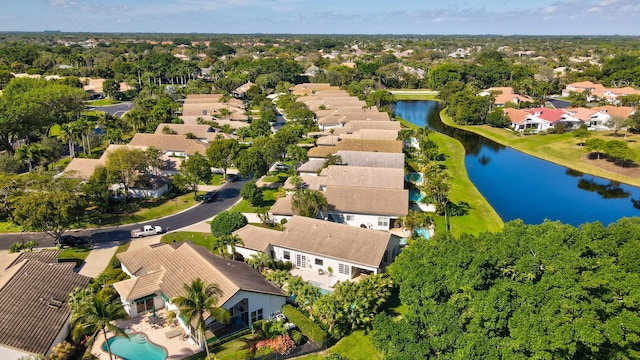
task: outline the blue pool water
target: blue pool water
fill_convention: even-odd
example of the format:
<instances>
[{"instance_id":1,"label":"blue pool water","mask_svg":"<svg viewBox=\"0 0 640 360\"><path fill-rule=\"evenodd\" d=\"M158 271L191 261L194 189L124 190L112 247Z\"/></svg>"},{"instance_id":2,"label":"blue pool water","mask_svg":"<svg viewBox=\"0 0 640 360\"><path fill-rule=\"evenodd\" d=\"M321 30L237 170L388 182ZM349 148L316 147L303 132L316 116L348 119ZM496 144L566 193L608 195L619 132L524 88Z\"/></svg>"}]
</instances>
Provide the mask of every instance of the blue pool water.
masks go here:
<instances>
[{"instance_id":1,"label":"blue pool water","mask_svg":"<svg viewBox=\"0 0 640 360\"><path fill-rule=\"evenodd\" d=\"M411 172L406 175L406 180L412 182L417 183L422 182L423 178L421 173L413 172Z\"/></svg>"},{"instance_id":2,"label":"blue pool water","mask_svg":"<svg viewBox=\"0 0 640 360\"><path fill-rule=\"evenodd\" d=\"M167 357L167 352L165 349L150 342L146 335L141 333L137 333L133 334L130 334L128 339L123 336L117 336L109 338L108 340L111 352L124 360L165 360ZM106 343L102 343L102 350L107 351Z\"/></svg>"},{"instance_id":3,"label":"blue pool water","mask_svg":"<svg viewBox=\"0 0 640 360\"><path fill-rule=\"evenodd\" d=\"M430 235L428 229L424 228L418 228L416 231L416 233L426 239L429 239Z\"/></svg>"},{"instance_id":4,"label":"blue pool water","mask_svg":"<svg viewBox=\"0 0 640 360\"><path fill-rule=\"evenodd\" d=\"M416 190L409 190L409 200L413 202L419 202L424 196L425 195L420 192L422 191Z\"/></svg>"},{"instance_id":5,"label":"blue pool water","mask_svg":"<svg viewBox=\"0 0 640 360\"><path fill-rule=\"evenodd\" d=\"M312 281L308 281L308 283L315 287L319 289L320 294L324 295L331 294L332 292L332 291L321 288L322 284L323 283L320 283Z\"/></svg>"}]
</instances>

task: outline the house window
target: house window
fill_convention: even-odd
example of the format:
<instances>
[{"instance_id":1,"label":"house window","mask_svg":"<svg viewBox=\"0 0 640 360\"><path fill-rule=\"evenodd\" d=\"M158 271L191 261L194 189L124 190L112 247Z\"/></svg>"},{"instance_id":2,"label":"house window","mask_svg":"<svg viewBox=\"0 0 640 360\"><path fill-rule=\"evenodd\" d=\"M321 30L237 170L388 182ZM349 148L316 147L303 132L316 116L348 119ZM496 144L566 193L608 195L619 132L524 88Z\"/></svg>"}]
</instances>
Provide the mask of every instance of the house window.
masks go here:
<instances>
[{"instance_id":1,"label":"house window","mask_svg":"<svg viewBox=\"0 0 640 360\"><path fill-rule=\"evenodd\" d=\"M315 261L315 265L323 266L323 259L316 258Z\"/></svg>"},{"instance_id":2,"label":"house window","mask_svg":"<svg viewBox=\"0 0 640 360\"><path fill-rule=\"evenodd\" d=\"M283 254L283 258L286 260L290 260L290 252L288 251L284 251Z\"/></svg>"},{"instance_id":3,"label":"house window","mask_svg":"<svg viewBox=\"0 0 640 360\"><path fill-rule=\"evenodd\" d=\"M251 312L251 322L253 323L259 320L262 320L263 318L263 310L262 308L255 311Z\"/></svg>"},{"instance_id":4,"label":"house window","mask_svg":"<svg viewBox=\"0 0 640 360\"><path fill-rule=\"evenodd\" d=\"M351 269L349 265L340 263L339 266L338 270L339 274L348 275L352 274L351 273Z\"/></svg>"},{"instance_id":5,"label":"house window","mask_svg":"<svg viewBox=\"0 0 640 360\"><path fill-rule=\"evenodd\" d=\"M345 215L345 220L348 221L353 221L355 220L355 216L353 215Z\"/></svg>"},{"instance_id":6,"label":"house window","mask_svg":"<svg viewBox=\"0 0 640 360\"><path fill-rule=\"evenodd\" d=\"M389 225L389 218L387 217L378 217L378 226L384 227L388 227Z\"/></svg>"}]
</instances>

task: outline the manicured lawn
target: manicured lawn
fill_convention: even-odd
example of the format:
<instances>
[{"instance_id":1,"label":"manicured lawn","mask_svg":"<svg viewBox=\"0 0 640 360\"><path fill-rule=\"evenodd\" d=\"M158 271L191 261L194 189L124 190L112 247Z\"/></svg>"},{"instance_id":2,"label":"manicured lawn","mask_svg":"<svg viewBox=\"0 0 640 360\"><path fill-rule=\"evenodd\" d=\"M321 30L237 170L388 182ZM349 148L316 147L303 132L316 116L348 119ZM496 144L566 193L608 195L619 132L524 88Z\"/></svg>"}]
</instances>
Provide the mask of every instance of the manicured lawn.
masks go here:
<instances>
[{"instance_id":1,"label":"manicured lawn","mask_svg":"<svg viewBox=\"0 0 640 360\"><path fill-rule=\"evenodd\" d=\"M351 360L363 360L382 359L382 357L373 346L371 343L370 335L361 330L353 333L343 338L335 345L328 350L329 353L336 353L344 356Z\"/></svg>"},{"instance_id":2,"label":"manicured lawn","mask_svg":"<svg viewBox=\"0 0 640 360\"><path fill-rule=\"evenodd\" d=\"M247 200L242 200L237 204L230 209L244 213L256 213L260 211L266 211L274 204L276 200L276 195L280 192L276 189L265 189L263 192L263 203L261 206L257 207L252 206Z\"/></svg>"},{"instance_id":3,"label":"manicured lawn","mask_svg":"<svg viewBox=\"0 0 640 360\"><path fill-rule=\"evenodd\" d=\"M21 228L13 223L8 221L3 221L1 222L0 223L0 233L20 232Z\"/></svg>"},{"instance_id":4,"label":"manicured lawn","mask_svg":"<svg viewBox=\"0 0 640 360\"><path fill-rule=\"evenodd\" d=\"M439 133L434 132L429 137L438 145L440 152L445 155L446 159L443 164L446 168L450 178L450 200L457 203L461 201L467 202L471 208L468 214L458 217L450 217L450 224L452 233L457 236L463 233L477 234L488 231L498 231L503 227L504 223L500 217L468 178L464 162L465 150L461 143L454 139ZM443 216L438 216L435 218L436 226L436 230L445 228L445 220ZM420 127L400 118L399 121L406 127L416 129Z\"/></svg>"},{"instance_id":5,"label":"manicured lawn","mask_svg":"<svg viewBox=\"0 0 640 360\"><path fill-rule=\"evenodd\" d=\"M535 135L522 135L507 129L493 128L487 125L477 126L462 126L455 124L445 113L441 112L442 121L448 125L460 128L481 135L499 143L536 157L576 170L581 172L633 185L640 186L640 179L609 172L594 165L583 158L588 152L584 147L578 145L579 141L571 133ZM600 138L606 141L613 140L624 140L624 132L619 132L619 137L614 137L612 131L592 132L592 138ZM626 140L628 147L640 153L640 135L634 134L627 134Z\"/></svg>"},{"instance_id":6,"label":"manicured lawn","mask_svg":"<svg viewBox=\"0 0 640 360\"><path fill-rule=\"evenodd\" d=\"M211 350L212 354L215 353L215 358L219 360L240 360L250 358L254 356L264 355L272 351L269 349L262 349L256 352L256 354L250 354L249 350L252 343L259 339L258 334L249 334L239 338L226 342L217 346ZM184 360L200 360L205 359L206 353L204 351L186 358Z\"/></svg>"},{"instance_id":7,"label":"manicured lawn","mask_svg":"<svg viewBox=\"0 0 640 360\"><path fill-rule=\"evenodd\" d=\"M192 241L194 244L202 246L208 249L211 249L212 243L215 237L211 234L207 234L198 232L173 232L162 236L161 241L165 243L181 242L186 241Z\"/></svg>"},{"instance_id":8,"label":"manicured lawn","mask_svg":"<svg viewBox=\"0 0 640 360\"><path fill-rule=\"evenodd\" d=\"M463 201L470 205L469 213L463 216L449 217L452 232L455 237L462 233L477 234L488 231L492 232L499 231L504 225L504 223L497 213L469 179L464 162L465 151L461 143L454 139L439 133L433 133L430 137L438 146L441 152L446 155L445 165L450 178L450 201L457 203Z\"/></svg>"},{"instance_id":9,"label":"manicured lawn","mask_svg":"<svg viewBox=\"0 0 640 360\"><path fill-rule=\"evenodd\" d=\"M223 178L223 174L214 174L212 177L211 182L210 180L210 185L221 185L222 183Z\"/></svg>"},{"instance_id":10,"label":"manicured lawn","mask_svg":"<svg viewBox=\"0 0 640 360\"><path fill-rule=\"evenodd\" d=\"M141 203L139 210L132 214L112 215L101 218L102 222L97 222L97 220L93 220L83 224L83 227L98 226L104 226L128 224L148 221L173 214L186 209L198 203L194 198L193 193L188 193L176 197L172 199L164 199L146 200Z\"/></svg>"},{"instance_id":11,"label":"manicured lawn","mask_svg":"<svg viewBox=\"0 0 640 360\"><path fill-rule=\"evenodd\" d=\"M85 260L93 248L90 246L82 246L80 247L67 247L62 250L58 258L59 259L72 259Z\"/></svg>"},{"instance_id":12,"label":"manicured lawn","mask_svg":"<svg viewBox=\"0 0 640 360\"><path fill-rule=\"evenodd\" d=\"M438 95L436 94L430 94L418 93L414 94L408 93L404 93L402 94L394 94L394 98L397 100L437 100Z\"/></svg>"}]
</instances>

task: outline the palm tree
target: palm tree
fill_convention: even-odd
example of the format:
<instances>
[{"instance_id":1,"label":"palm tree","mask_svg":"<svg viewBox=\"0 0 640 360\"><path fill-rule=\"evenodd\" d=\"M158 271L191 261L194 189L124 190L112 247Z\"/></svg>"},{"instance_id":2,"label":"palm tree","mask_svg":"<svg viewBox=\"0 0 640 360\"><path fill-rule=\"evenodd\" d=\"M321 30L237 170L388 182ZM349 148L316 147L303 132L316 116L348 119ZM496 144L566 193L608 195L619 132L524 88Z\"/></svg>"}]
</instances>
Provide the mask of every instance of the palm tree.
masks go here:
<instances>
[{"instance_id":1,"label":"palm tree","mask_svg":"<svg viewBox=\"0 0 640 360\"><path fill-rule=\"evenodd\" d=\"M299 189L294 194L292 198L292 209L300 215L305 217L316 218L321 211L326 211L328 207L327 201L324 195L319 191L308 189Z\"/></svg>"},{"instance_id":2,"label":"palm tree","mask_svg":"<svg viewBox=\"0 0 640 360\"><path fill-rule=\"evenodd\" d=\"M34 164L40 164L49 157L49 149L45 147L38 143L32 144L25 144L18 148L15 153L15 160L22 161L27 163L31 172Z\"/></svg>"},{"instance_id":3,"label":"palm tree","mask_svg":"<svg viewBox=\"0 0 640 360\"><path fill-rule=\"evenodd\" d=\"M249 258L246 259L247 264L253 268L261 272L265 269L273 266L274 262L270 255L267 253L260 252L256 254L252 254Z\"/></svg>"},{"instance_id":4,"label":"palm tree","mask_svg":"<svg viewBox=\"0 0 640 360\"><path fill-rule=\"evenodd\" d=\"M115 320L126 318L127 314L118 298L107 295L107 293L100 292L85 298L78 299L71 305L71 322L73 326L72 336L76 341L80 340L83 336L88 335L89 339L88 344L93 343L98 334L102 332L104 336L110 359L112 359L112 355L110 346L107 340L107 331L114 332L116 335L129 336L120 328L111 322Z\"/></svg>"},{"instance_id":5,"label":"palm tree","mask_svg":"<svg viewBox=\"0 0 640 360\"><path fill-rule=\"evenodd\" d=\"M207 355L206 359L210 359L210 355L205 336L205 323L204 312L209 313L212 318L220 322L227 323L230 321L230 315L227 310L217 306L218 299L222 292L216 284L211 284L205 285L200 278L195 278L190 285L184 283L183 288L185 292L185 296L177 296L170 301L177 306L180 313L186 317L189 323L195 321L199 337L200 344L204 345Z\"/></svg>"},{"instance_id":6,"label":"palm tree","mask_svg":"<svg viewBox=\"0 0 640 360\"><path fill-rule=\"evenodd\" d=\"M235 235L223 235L214 240L212 247L212 251L224 257L227 252L227 250L231 249L231 255L233 260L235 260L235 253L237 245L244 245L242 239Z\"/></svg>"},{"instance_id":7,"label":"palm tree","mask_svg":"<svg viewBox=\"0 0 640 360\"><path fill-rule=\"evenodd\" d=\"M68 123L67 123L60 125L60 132L58 138L63 141L68 143L69 153L71 158L75 158L75 148L74 137L75 135L73 127Z\"/></svg>"}]
</instances>

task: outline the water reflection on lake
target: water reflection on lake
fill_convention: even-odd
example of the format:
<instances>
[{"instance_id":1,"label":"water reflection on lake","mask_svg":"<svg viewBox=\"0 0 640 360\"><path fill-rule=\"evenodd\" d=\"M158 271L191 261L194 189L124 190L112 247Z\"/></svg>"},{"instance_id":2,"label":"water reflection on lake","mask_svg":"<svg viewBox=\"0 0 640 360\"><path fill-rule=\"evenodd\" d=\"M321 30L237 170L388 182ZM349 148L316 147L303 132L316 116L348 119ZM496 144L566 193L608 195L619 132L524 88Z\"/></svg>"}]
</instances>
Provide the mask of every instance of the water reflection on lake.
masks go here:
<instances>
[{"instance_id":1,"label":"water reflection on lake","mask_svg":"<svg viewBox=\"0 0 640 360\"><path fill-rule=\"evenodd\" d=\"M528 223L540 223L546 219L557 220L577 226L586 222L599 221L606 225L621 218L640 215L640 188L580 173L522 153L472 133L449 127L443 124L439 117L439 103L434 101L398 101L395 107L395 114L419 126L427 125L430 129L444 133L457 139L463 144L466 152L465 164L470 179L503 219L507 221L519 218Z\"/></svg>"}]
</instances>

